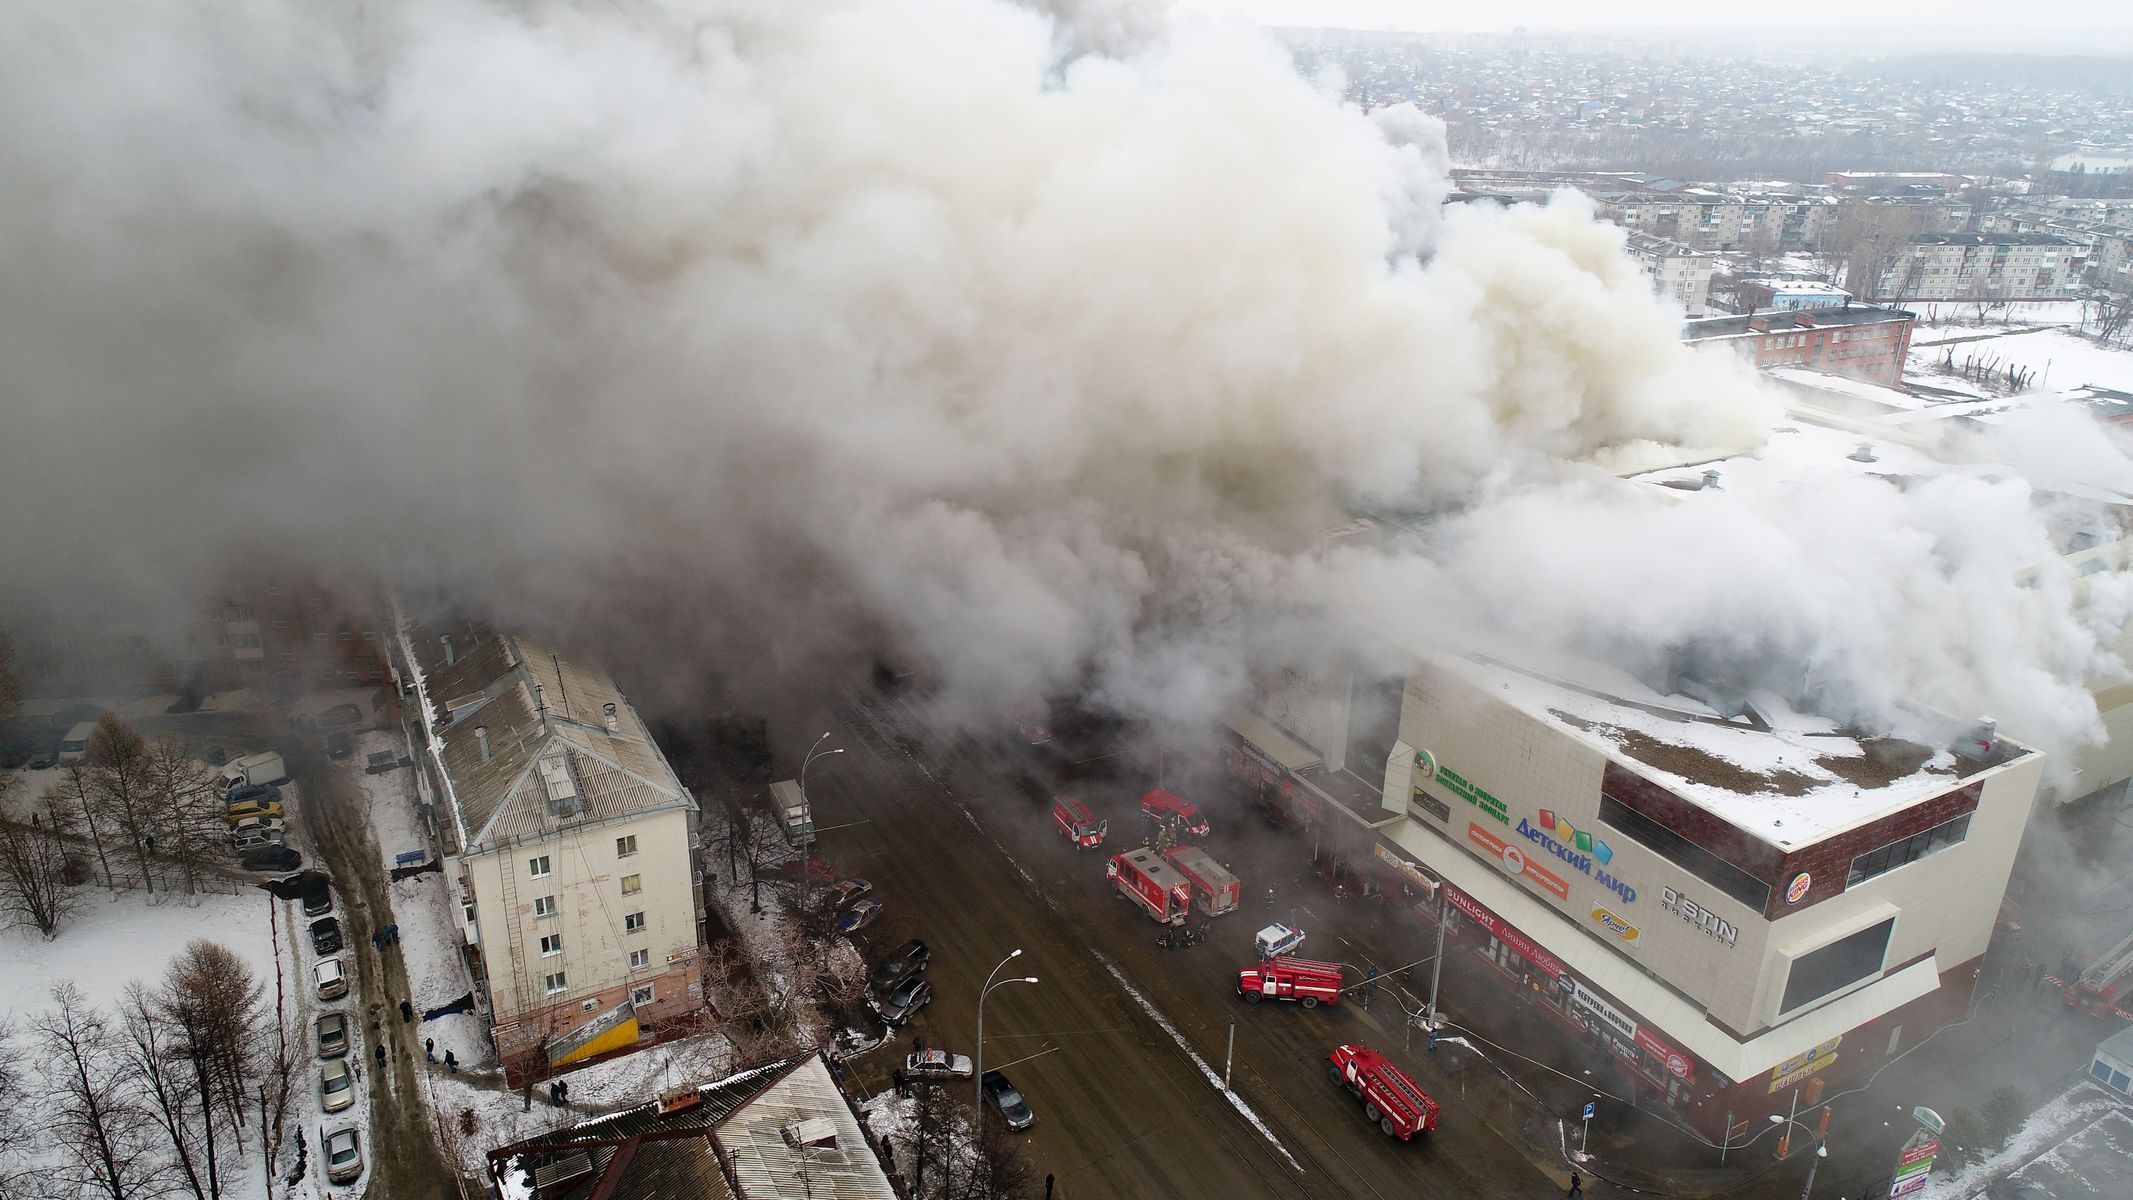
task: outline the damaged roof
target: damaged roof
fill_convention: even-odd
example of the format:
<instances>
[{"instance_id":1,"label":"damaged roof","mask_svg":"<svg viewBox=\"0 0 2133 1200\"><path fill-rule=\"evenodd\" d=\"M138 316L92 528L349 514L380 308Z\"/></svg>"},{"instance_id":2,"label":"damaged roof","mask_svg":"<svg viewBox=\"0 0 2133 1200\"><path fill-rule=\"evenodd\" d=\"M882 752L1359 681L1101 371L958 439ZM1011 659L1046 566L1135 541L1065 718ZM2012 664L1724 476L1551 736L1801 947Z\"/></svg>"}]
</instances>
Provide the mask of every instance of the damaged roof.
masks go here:
<instances>
[{"instance_id":1,"label":"damaged roof","mask_svg":"<svg viewBox=\"0 0 2133 1200\"><path fill-rule=\"evenodd\" d=\"M417 672L417 686L435 752L446 780L450 812L465 853L474 854L549 834L559 821L599 821L695 806L634 709L606 672L564 656L558 649L520 634L489 631L436 631L402 627L403 645Z\"/></svg>"}]
</instances>

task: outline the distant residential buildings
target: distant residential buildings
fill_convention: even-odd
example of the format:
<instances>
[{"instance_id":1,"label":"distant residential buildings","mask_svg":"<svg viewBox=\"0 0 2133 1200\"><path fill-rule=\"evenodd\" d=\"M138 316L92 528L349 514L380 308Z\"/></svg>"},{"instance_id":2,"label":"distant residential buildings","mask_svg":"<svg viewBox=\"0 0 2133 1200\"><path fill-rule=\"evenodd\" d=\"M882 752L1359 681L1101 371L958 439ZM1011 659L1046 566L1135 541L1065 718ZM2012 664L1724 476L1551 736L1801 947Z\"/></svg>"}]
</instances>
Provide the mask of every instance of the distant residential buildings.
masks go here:
<instances>
[{"instance_id":1,"label":"distant residential buildings","mask_svg":"<svg viewBox=\"0 0 2133 1200\"><path fill-rule=\"evenodd\" d=\"M1830 284L1806 280L1744 279L1735 286L1736 306L1742 311L1792 311L1804 309L1843 308L1853 299L1848 291Z\"/></svg>"},{"instance_id":2,"label":"distant residential buildings","mask_svg":"<svg viewBox=\"0 0 2133 1200\"><path fill-rule=\"evenodd\" d=\"M1696 318L1705 315L1716 258L1711 253L1694 250L1675 242L1642 234L1632 233L1628 235L1628 250L1652 278L1658 293L1681 304L1689 317Z\"/></svg>"},{"instance_id":3,"label":"distant residential buildings","mask_svg":"<svg viewBox=\"0 0 2133 1200\"><path fill-rule=\"evenodd\" d=\"M1872 195L1887 195L1906 194L1917 189L1933 189L1952 194L1970 185L1970 179L1963 175L1933 172L1844 171L1824 174L1823 183L1830 188Z\"/></svg>"},{"instance_id":4,"label":"distant residential buildings","mask_svg":"<svg viewBox=\"0 0 2133 1200\"><path fill-rule=\"evenodd\" d=\"M2083 278L2087 263L2086 249L2070 239L2052 234L2028 233L1914 234L1907 253L1898 253L1882 277L1881 294L1911 301L1954 300L2045 300L2071 297Z\"/></svg>"},{"instance_id":5,"label":"distant residential buildings","mask_svg":"<svg viewBox=\"0 0 2133 1200\"><path fill-rule=\"evenodd\" d=\"M1707 318L1686 323L1682 340L1691 345L1727 344L1760 368L1795 365L1884 384L1900 382L1916 318L1911 312L1869 306L1847 305Z\"/></svg>"}]
</instances>

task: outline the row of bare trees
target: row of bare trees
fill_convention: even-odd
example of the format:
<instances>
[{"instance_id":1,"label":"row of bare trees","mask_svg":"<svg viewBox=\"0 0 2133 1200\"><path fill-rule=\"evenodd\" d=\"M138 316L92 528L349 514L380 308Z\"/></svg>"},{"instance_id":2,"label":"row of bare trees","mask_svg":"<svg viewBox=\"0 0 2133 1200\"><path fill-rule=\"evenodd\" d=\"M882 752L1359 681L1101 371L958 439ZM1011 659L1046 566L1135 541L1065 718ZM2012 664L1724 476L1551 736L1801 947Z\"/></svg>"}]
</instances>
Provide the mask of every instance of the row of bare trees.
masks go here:
<instances>
[{"instance_id":1,"label":"row of bare trees","mask_svg":"<svg viewBox=\"0 0 2133 1200\"><path fill-rule=\"evenodd\" d=\"M153 893L159 874L167 874L186 895L196 894L210 861L225 845L224 796L219 778L207 765L190 756L183 743L167 735L147 740L108 711L99 719L83 760L63 764L60 775L39 797L26 822L0 818L0 915L52 938L76 904L75 886L96 875L108 886L137 881ZM17 787L12 776L0 781L1 790ZM0 790L0 807L13 797Z\"/></svg>"},{"instance_id":2,"label":"row of bare trees","mask_svg":"<svg viewBox=\"0 0 2133 1200\"><path fill-rule=\"evenodd\" d=\"M914 1089L909 1135L896 1165L905 1176L909 1194L920 1200L1017 1200L1030 1194L1034 1180L1030 1164L996 1118L981 1119L974 1131L971 1111L962 1101L965 1088L917 1084Z\"/></svg>"},{"instance_id":3,"label":"row of bare trees","mask_svg":"<svg viewBox=\"0 0 2133 1200\"><path fill-rule=\"evenodd\" d=\"M110 1012L96 1005L71 981L54 987L50 1007L28 1016L19 1028L0 1024L0 1200L165 1200L172 1197L217 1200L230 1190L248 1143L256 1143L272 1175L296 1075L290 1033L266 1011L262 987L242 960L219 943L194 939L153 986L129 983Z\"/></svg>"}]
</instances>

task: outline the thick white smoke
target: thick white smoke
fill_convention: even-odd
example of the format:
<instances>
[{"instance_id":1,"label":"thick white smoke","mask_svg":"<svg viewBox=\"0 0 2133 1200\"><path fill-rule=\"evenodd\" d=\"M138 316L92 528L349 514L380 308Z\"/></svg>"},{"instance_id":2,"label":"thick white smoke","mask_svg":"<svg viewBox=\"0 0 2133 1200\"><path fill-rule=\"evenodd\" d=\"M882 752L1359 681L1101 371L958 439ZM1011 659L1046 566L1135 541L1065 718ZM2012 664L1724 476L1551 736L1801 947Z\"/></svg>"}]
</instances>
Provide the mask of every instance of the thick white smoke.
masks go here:
<instances>
[{"instance_id":1,"label":"thick white smoke","mask_svg":"<svg viewBox=\"0 0 2133 1200\"><path fill-rule=\"evenodd\" d=\"M2004 691L2003 673L1943 660L1920 631L1856 629L1831 652L1813 632L1861 586L1877 615L1970 593L1886 591L1868 545L1800 563L1797 578L1709 578L1676 604L1667 560L1608 577L1615 593L1590 606L1538 596L1570 551L1693 557L1706 540L1735 555L1792 527L1753 504L1661 522L1597 493L1527 482L1564 457L1629 462L1651 444L1736 446L1770 421L1772 406L1732 365L1691 355L1610 230L1578 203L1449 214L1441 126L1412 110L1348 111L1296 75L1281 50L1252 32L1102 0L1062 6L1063 20L997 0L286 3L200 0L150 5L23 4L0 11L1 386L10 419L0 458L12 602L183 602L242 545L263 544L441 586L496 615L659 648L656 661L785 675L876 646L928 660L973 708L1090 681L1132 707L1206 710L1236 686L1247 649L1324 640L1369 605L1452 628L1501 607L1523 632L1580 643L1693 640L1752 621L1861 681L1880 670L1951 693ZM1320 557L1318 536L1358 506L1418 509L1477 500L1434 550ZM2062 589L2046 589L2006 671L2073 710L2084 653ZM1963 540L1965 586L2007 592L1999 551ZM1887 502L1889 530L1938 519L1922 497ZM1766 589L1743 605L1717 593L1746 582Z\"/></svg>"}]
</instances>

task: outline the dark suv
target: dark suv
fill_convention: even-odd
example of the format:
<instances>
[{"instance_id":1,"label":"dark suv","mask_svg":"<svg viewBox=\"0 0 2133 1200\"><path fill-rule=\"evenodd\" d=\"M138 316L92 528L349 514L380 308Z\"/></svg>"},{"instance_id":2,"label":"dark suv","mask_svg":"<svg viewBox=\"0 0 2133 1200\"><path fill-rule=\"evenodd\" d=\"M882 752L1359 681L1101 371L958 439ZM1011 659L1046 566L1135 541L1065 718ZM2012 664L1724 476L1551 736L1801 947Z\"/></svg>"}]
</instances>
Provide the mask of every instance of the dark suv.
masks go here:
<instances>
[{"instance_id":1,"label":"dark suv","mask_svg":"<svg viewBox=\"0 0 2133 1200\"><path fill-rule=\"evenodd\" d=\"M987 1107L998 1113L1010 1130L1018 1132L1029 1128L1034 1123L1034 1114L1027 1102L1003 1074L997 1071L987 1071L980 1082Z\"/></svg>"},{"instance_id":2,"label":"dark suv","mask_svg":"<svg viewBox=\"0 0 2133 1200\"><path fill-rule=\"evenodd\" d=\"M305 881L304 889L301 894L304 911L309 916L318 916L331 912L333 905L329 884L324 877L315 877Z\"/></svg>"},{"instance_id":3,"label":"dark suv","mask_svg":"<svg viewBox=\"0 0 2133 1200\"><path fill-rule=\"evenodd\" d=\"M327 955L339 951L343 945L341 931L337 920L331 916L312 922L310 932L315 952L320 955Z\"/></svg>"},{"instance_id":4,"label":"dark suv","mask_svg":"<svg viewBox=\"0 0 2133 1200\"><path fill-rule=\"evenodd\" d=\"M870 982L876 991L885 994L895 990L926 969L930 961L930 952L924 941L914 938L902 944L888 954L874 969L870 977Z\"/></svg>"}]
</instances>

